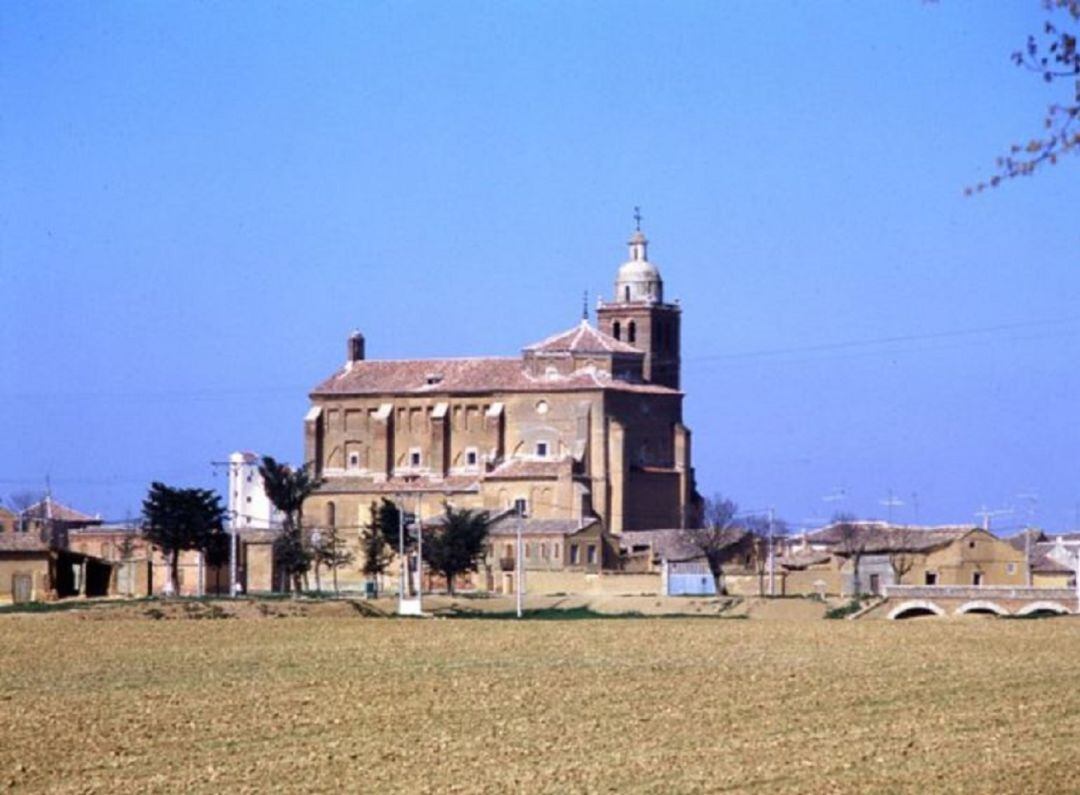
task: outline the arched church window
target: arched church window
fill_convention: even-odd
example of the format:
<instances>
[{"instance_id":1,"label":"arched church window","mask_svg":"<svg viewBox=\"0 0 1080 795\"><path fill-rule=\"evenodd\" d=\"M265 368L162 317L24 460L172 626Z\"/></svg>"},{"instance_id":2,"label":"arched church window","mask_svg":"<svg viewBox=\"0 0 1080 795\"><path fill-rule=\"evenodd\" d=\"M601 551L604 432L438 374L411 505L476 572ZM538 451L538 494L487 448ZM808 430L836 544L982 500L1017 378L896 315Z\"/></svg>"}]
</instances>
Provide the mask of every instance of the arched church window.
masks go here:
<instances>
[{"instance_id":1,"label":"arched church window","mask_svg":"<svg viewBox=\"0 0 1080 795\"><path fill-rule=\"evenodd\" d=\"M635 343L636 339L636 326L635 322L631 320L628 324L627 329L627 341L630 343Z\"/></svg>"},{"instance_id":2,"label":"arched church window","mask_svg":"<svg viewBox=\"0 0 1080 795\"><path fill-rule=\"evenodd\" d=\"M330 501L326 503L325 512L325 521L327 526L333 528L336 523L336 507L334 501Z\"/></svg>"},{"instance_id":3,"label":"arched church window","mask_svg":"<svg viewBox=\"0 0 1080 795\"><path fill-rule=\"evenodd\" d=\"M613 335L615 339L621 339L621 325L619 321L615 321L613 324Z\"/></svg>"},{"instance_id":4,"label":"arched church window","mask_svg":"<svg viewBox=\"0 0 1080 795\"><path fill-rule=\"evenodd\" d=\"M631 298L631 293L629 284L624 287L624 300L629 302Z\"/></svg>"}]
</instances>

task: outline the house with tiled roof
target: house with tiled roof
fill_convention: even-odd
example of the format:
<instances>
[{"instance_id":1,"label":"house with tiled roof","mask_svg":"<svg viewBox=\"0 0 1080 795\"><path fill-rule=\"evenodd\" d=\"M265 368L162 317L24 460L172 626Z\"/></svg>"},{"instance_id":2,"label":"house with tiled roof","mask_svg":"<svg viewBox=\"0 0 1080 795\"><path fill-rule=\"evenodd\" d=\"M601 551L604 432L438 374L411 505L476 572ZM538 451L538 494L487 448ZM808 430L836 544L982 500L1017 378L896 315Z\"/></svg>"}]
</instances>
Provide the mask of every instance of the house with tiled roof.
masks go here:
<instances>
[{"instance_id":1,"label":"house with tiled roof","mask_svg":"<svg viewBox=\"0 0 1080 795\"><path fill-rule=\"evenodd\" d=\"M909 585L1022 586L1026 584L1024 552L981 528L964 525L917 526L875 521L850 520L836 522L788 540L784 553L776 559L783 574L786 592L848 595L856 593L883 594L888 585Z\"/></svg>"},{"instance_id":2,"label":"house with tiled roof","mask_svg":"<svg viewBox=\"0 0 1080 795\"><path fill-rule=\"evenodd\" d=\"M18 514L16 522L5 521L0 524L0 603L33 601L77 595L104 595L109 592L113 569L108 563L69 548L68 535L75 529L100 525L102 520L62 504L49 495Z\"/></svg>"},{"instance_id":3,"label":"house with tiled roof","mask_svg":"<svg viewBox=\"0 0 1080 795\"><path fill-rule=\"evenodd\" d=\"M629 258L617 271L613 300L599 302L596 325L587 319L521 349L521 355L407 360L367 358L366 340L358 331L348 338L346 362L310 392L311 405L304 422L305 458L325 482L304 508L309 521L357 531L368 521L370 503L382 497L399 498L424 517L440 514L445 500L459 507L489 510L493 516L512 509L527 522L562 522L582 528L595 524L609 537L630 530L684 527L696 498L689 431L684 424L679 362L681 308L664 300L660 271L647 259L647 239L638 229L629 241Z\"/></svg>"}]
</instances>

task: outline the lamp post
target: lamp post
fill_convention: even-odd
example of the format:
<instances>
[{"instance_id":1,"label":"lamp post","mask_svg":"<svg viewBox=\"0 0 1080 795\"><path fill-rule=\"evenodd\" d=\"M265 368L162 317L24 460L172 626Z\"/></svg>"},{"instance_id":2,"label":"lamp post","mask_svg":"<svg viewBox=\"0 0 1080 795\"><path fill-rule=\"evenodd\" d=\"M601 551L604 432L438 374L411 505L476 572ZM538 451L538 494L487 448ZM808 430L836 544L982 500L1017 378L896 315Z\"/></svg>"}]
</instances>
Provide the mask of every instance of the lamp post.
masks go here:
<instances>
[{"instance_id":1,"label":"lamp post","mask_svg":"<svg viewBox=\"0 0 1080 795\"><path fill-rule=\"evenodd\" d=\"M515 553L516 563L516 617L521 620L523 613L523 576L524 572L523 557L523 539L524 503L518 500L517 507L517 517L518 517L516 537L516 549Z\"/></svg>"},{"instance_id":2,"label":"lamp post","mask_svg":"<svg viewBox=\"0 0 1080 795\"><path fill-rule=\"evenodd\" d=\"M401 614L403 610L403 604L406 579L406 569L404 535L404 523L403 498L401 494L395 495L398 515L399 543L399 577L398 600L398 613Z\"/></svg>"},{"instance_id":3,"label":"lamp post","mask_svg":"<svg viewBox=\"0 0 1080 795\"><path fill-rule=\"evenodd\" d=\"M417 491L417 507L415 519L417 530L417 610L422 612L423 576L423 529L421 512L422 506L422 492Z\"/></svg>"}]
</instances>

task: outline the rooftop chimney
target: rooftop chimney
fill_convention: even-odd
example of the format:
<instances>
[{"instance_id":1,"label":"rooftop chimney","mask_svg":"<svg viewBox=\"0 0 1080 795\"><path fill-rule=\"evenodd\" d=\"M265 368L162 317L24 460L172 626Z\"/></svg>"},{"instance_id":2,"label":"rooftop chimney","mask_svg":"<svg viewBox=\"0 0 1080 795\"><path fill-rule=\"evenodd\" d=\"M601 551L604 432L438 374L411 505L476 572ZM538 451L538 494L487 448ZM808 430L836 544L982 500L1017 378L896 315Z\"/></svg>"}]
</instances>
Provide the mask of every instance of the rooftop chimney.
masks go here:
<instances>
[{"instance_id":1,"label":"rooftop chimney","mask_svg":"<svg viewBox=\"0 0 1080 795\"><path fill-rule=\"evenodd\" d=\"M364 360L365 356L365 340L363 335L359 331L355 331L348 337L347 352L347 362L356 362Z\"/></svg>"}]
</instances>

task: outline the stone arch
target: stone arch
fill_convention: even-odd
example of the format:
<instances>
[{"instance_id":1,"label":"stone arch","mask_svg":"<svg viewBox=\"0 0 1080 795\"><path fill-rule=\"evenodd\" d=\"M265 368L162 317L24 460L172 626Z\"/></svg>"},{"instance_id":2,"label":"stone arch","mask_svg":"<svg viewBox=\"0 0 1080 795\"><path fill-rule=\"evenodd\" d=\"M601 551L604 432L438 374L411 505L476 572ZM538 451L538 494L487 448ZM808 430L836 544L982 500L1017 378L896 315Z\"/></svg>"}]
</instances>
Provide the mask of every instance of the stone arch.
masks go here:
<instances>
[{"instance_id":1,"label":"stone arch","mask_svg":"<svg viewBox=\"0 0 1080 795\"><path fill-rule=\"evenodd\" d=\"M1026 616L1041 612L1045 613L1048 612L1060 615L1068 614L1069 610L1058 602L1044 601L1038 601L1027 605L1016 611L1016 615L1021 616Z\"/></svg>"},{"instance_id":2,"label":"stone arch","mask_svg":"<svg viewBox=\"0 0 1080 795\"><path fill-rule=\"evenodd\" d=\"M957 615L972 613L991 613L998 616L1009 615L1008 610L993 602L982 600L975 600L966 603L958 607L954 612Z\"/></svg>"},{"instance_id":3,"label":"stone arch","mask_svg":"<svg viewBox=\"0 0 1080 795\"><path fill-rule=\"evenodd\" d=\"M935 603L927 600L910 600L902 603L888 613L888 619L893 620L900 619L922 615L928 613L938 616L945 616L945 611Z\"/></svg>"}]
</instances>

